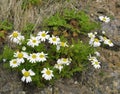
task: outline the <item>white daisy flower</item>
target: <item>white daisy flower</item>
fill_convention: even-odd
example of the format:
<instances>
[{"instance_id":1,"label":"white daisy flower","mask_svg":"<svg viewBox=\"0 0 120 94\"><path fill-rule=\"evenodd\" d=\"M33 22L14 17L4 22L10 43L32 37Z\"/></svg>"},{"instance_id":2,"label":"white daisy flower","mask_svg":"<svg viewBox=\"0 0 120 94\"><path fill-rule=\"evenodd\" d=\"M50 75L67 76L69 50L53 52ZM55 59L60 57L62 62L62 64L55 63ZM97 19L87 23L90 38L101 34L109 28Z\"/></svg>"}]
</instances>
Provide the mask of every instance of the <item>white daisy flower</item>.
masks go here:
<instances>
[{"instance_id":1,"label":"white daisy flower","mask_svg":"<svg viewBox=\"0 0 120 94\"><path fill-rule=\"evenodd\" d=\"M45 68L41 71L42 74L43 72L42 77L47 80L51 80L52 78L53 76L54 78L53 71L48 68L49 69Z\"/></svg>"},{"instance_id":2,"label":"white daisy flower","mask_svg":"<svg viewBox=\"0 0 120 94\"><path fill-rule=\"evenodd\" d=\"M49 43L53 44L54 45L59 45L60 41L60 37L59 39L57 36L51 35L53 36L49 38Z\"/></svg>"},{"instance_id":3,"label":"white daisy flower","mask_svg":"<svg viewBox=\"0 0 120 94\"><path fill-rule=\"evenodd\" d=\"M57 50L60 50L60 46L63 47L68 47L67 42L60 42L57 46Z\"/></svg>"},{"instance_id":4,"label":"white daisy flower","mask_svg":"<svg viewBox=\"0 0 120 94\"><path fill-rule=\"evenodd\" d=\"M91 33L88 33L88 37L91 38L95 39L93 38L95 38L95 34Z\"/></svg>"},{"instance_id":5,"label":"white daisy flower","mask_svg":"<svg viewBox=\"0 0 120 94\"><path fill-rule=\"evenodd\" d=\"M61 64L68 65L71 63L71 59L67 58L62 58L57 60L57 64Z\"/></svg>"},{"instance_id":6,"label":"white daisy flower","mask_svg":"<svg viewBox=\"0 0 120 94\"><path fill-rule=\"evenodd\" d=\"M104 41L104 44L106 44L110 46L111 47L115 46L114 45L111 40L107 39Z\"/></svg>"},{"instance_id":7,"label":"white daisy flower","mask_svg":"<svg viewBox=\"0 0 120 94\"><path fill-rule=\"evenodd\" d=\"M102 66L100 66L100 62L96 61L95 61L91 63L93 64L92 65L96 68L94 69L98 69Z\"/></svg>"},{"instance_id":8,"label":"white daisy flower","mask_svg":"<svg viewBox=\"0 0 120 94\"><path fill-rule=\"evenodd\" d=\"M22 71L23 77L21 79L24 83L26 80L26 84L27 83L32 81L31 76L34 76L35 74L31 69L27 71L24 69Z\"/></svg>"},{"instance_id":9,"label":"white daisy flower","mask_svg":"<svg viewBox=\"0 0 120 94\"><path fill-rule=\"evenodd\" d=\"M20 64L17 59L12 59L10 62L10 66L13 68L18 67Z\"/></svg>"},{"instance_id":10,"label":"white daisy flower","mask_svg":"<svg viewBox=\"0 0 120 94\"><path fill-rule=\"evenodd\" d=\"M54 67L55 68L59 70L60 73L63 68L63 65L61 64L55 64Z\"/></svg>"},{"instance_id":11,"label":"white daisy flower","mask_svg":"<svg viewBox=\"0 0 120 94\"><path fill-rule=\"evenodd\" d=\"M100 21L102 21L106 23L110 22L110 18L106 16L99 16Z\"/></svg>"},{"instance_id":12,"label":"white daisy flower","mask_svg":"<svg viewBox=\"0 0 120 94\"><path fill-rule=\"evenodd\" d=\"M38 54L34 53L30 54L30 56L28 58L28 60L32 63L36 63L38 60Z\"/></svg>"},{"instance_id":13,"label":"white daisy flower","mask_svg":"<svg viewBox=\"0 0 120 94\"><path fill-rule=\"evenodd\" d=\"M13 42L21 45L21 43L24 39L24 35L23 37L18 31L14 31L9 37L12 42L13 40Z\"/></svg>"},{"instance_id":14,"label":"white daisy flower","mask_svg":"<svg viewBox=\"0 0 120 94\"><path fill-rule=\"evenodd\" d=\"M16 57L19 63L24 63L25 62L24 58L28 58L28 54L26 52L22 52L16 51L18 52L14 53L14 57Z\"/></svg>"},{"instance_id":15,"label":"white daisy flower","mask_svg":"<svg viewBox=\"0 0 120 94\"><path fill-rule=\"evenodd\" d=\"M101 44L99 39L95 38L94 39L90 39L89 44L93 46L94 47L99 47Z\"/></svg>"},{"instance_id":16,"label":"white daisy flower","mask_svg":"<svg viewBox=\"0 0 120 94\"><path fill-rule=\"evenodd\" d=\"M45 42L46 39L49 39L50 35L48 35L48 32L42 31L41 30L38 34L38 37L40 40Z\"/></svg>"},{"instance_id":17,"label":"white daisy flower","mask_svg":"<svg viewBox=\"0 0 120 94\"><path fill-rule=\"evenodd\" d=\"M30 38L31 39L28 39L27 45L33 47L38 46L40 42L41 41L37 38L39 37L35 37L31 35Z\"/></svg>"},{"instance_id":18,"label":"white daisy flower","mask_svg":"<svg viewBox=\"0 0 120 94\"><path fill-rule=\"evenodd\" d=\"M64 47L68 47L67 42L60 42L60 46Z\"/></svg>"},{"instance_id":19,"label":"white daisy flower","mask_svg":"<svg viewBox=\"0 0 120 94\"><path fill-rule=\"evenodd\" d=\"M46 61L47 56L48 55L42 52L41 53L37 53L38 59L37 61L42 62Z\"/></svg>"}]
</instances>

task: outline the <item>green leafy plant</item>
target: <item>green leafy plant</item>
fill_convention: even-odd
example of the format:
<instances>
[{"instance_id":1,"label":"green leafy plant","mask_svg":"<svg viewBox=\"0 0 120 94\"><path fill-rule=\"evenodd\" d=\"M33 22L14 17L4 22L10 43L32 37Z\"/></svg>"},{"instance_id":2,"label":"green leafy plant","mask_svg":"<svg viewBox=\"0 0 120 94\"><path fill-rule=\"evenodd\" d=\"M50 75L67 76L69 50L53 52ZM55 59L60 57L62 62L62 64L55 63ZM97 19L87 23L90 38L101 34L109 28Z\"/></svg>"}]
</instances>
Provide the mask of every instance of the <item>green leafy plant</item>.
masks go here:
<instances>
[{"instance_id":1,"label":"green leafy plant","mask_svg":"<svg viewBox=\"0 0 120 94\"><path fill-rule=\"evenodd\" d=\"M80 41L81 40L76 41L73 39L72 39L69 41L63 36L60 37L52 35L50 32L41 31L36 35L32 35L28 38L24 37L26 38L24 39L21 34L16 31L14 31L10 36L14 43L18 43L18 46L16 46L16 50L13 52L12 50L5 47L2 57L7 58L7 61L5 62L9 62L10 67L16 70L20 71L21 79L22 81L27 83L32 81L39 86L44 86L48 84L52 84L53 85L55 80L68 77L72 77L76 72L80 72L86 69L89 63L88 58L89 54L93 54L94 52L94 48ZM6 51L10 53L8 53L6 55ZM20 41L18 40L23 39ZM20 43L17 42L19 41ZM15 41L14 39L15 37Z\"/></svg>"},{"instance_id":2,"label":"green leafy plant","mask_svg":"<svg viewBox=\"0 0 120 94\"><path fill-rule=\"evenodd\" d=\"M0 21L0 30L4 30L8 31L13 29L13 24L10 22L6 20L2 21Z\"/></svg>"},{"instance_id":3,"label":"green leafy plant","mask_svg":"<svg viewBox=\"0 0 120 94\"><path fill-rule=\"evenodd\" d=\"M1 56L0 54L0 60L5 59L9 60L12 59L14 51L9 47L8 46L4 46L4 48L2 54Z\"/></svg>"},{"instance_id":4,"label":"green leafy plant","mask_svg":"<svg viewBox=\"0 0 120 94\"><path fill-rule=\"evenodd\" d=\"M62 29L68 30L72 32L83 33L87 33L91 31L92 30L99 28L100 25L97 23L91 20L90 19L88 15L83 11L77 11L73 10L65 9L62 13L58 12L54 15L44 21L44 26L48 26L53 28L53 30L58 30L56 31L64 30Z\"/></svg>"}]
</instances>

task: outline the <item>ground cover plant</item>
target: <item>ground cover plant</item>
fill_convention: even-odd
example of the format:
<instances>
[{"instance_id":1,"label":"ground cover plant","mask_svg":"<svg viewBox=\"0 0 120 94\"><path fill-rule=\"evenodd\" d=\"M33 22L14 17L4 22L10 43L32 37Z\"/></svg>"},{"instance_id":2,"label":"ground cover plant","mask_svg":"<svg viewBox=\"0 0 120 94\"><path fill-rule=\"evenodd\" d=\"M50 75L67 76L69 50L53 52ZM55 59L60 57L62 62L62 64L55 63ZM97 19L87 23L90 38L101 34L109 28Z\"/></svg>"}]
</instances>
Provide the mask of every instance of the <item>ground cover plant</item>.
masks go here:
<instances>
[{"instance_id":1,"label":"ground cover plant","mask_svg":"<svg viewBox=\"0 0 120 94\"><path fill-rule=\"evenodd\" d=\"M101 46L101 44L110 46L111 47L115 45L105 36L104 32L100 35L96 32L90 32L90 31L98 28L99 24L95 22L90 20L89 16L82 11L78 12L74 10L70 11L71 10L63 10L65 11L61 13L57 13L44 21L43 24L42 29L44 30L40 30L36 32L33 31L34 24L27 24L23 29L21 33L18 31L14 31L8 37L12 44L13 42L15 46L14 48L10 48L9 45L4 47L4 49L3 53L0 57L0 59L4 61L5 63L6 61L5 66L10 66L14 71L18 71L20 72L21 80L22 81L26 83L34 82L37 86L53 85L56 80L59 79L69 77L69 78L73 76L76 72L81 72L88 68L91 64L93 65L95 69L99 69L101 66L101 62L97 59L101 55L97 52L97 47ZM104 16L99 16L100 21L109 23L110 19L108 17L104 18ZM86 42L79 38L80 36L81 35L87 37L87 35L90 39L90 41ZM76 37L75 35L74 33L76 33Z\"/></svg>"}]
</instances>

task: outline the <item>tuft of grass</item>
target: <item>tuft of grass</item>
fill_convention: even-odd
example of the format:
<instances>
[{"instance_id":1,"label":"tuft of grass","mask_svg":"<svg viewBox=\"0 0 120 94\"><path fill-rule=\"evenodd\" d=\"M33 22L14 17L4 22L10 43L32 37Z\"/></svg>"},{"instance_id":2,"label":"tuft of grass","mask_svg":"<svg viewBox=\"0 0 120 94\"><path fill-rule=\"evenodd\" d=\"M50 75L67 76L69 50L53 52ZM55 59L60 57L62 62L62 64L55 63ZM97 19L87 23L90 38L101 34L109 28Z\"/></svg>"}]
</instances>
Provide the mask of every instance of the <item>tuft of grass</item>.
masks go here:
<instances>
[{"instance_id":1,"label":"tuft of grass","mask_svg":"<svg viewBox=\"0 0 120 94\"><path fill-rule=\"evenodd\" d=\"M26 9L32 6L37 6L41 4L42 0L23 0L22 5L22 9Z\"/></svg>"}]
</instances>

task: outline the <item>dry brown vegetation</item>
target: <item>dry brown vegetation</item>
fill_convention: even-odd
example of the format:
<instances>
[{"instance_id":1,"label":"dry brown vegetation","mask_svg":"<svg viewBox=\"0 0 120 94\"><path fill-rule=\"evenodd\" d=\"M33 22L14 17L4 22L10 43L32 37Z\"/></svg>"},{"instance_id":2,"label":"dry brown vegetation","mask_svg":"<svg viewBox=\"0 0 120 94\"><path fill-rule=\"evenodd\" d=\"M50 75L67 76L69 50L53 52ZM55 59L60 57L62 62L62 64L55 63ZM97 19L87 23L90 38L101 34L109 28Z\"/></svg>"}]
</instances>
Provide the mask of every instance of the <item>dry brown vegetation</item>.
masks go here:
<instances>
[{"instance_id":1,"label":"dry brown vegetation","mask_svg":"<svg viewBox=\"0 0 120 94\"><path fill-rule=\"evenodd\" d=\"M77 5L75 6L79 7L79 0L73 0L69 1L69 4L67 0L64 1L62 0L57 1L53 0L46 0L40 1L40 3L36 6L30 4L24 9L23 10L22 5L24 0L0 0L0 20L3 21L1 20L6 20L6 19L10 21L11 23L12 21L14 26L13 29L16 30L20 30L18 31L22 30L22 29L27 23L31 23L35 24L35 27L34 28L39 26L42 22L43 19L52 15L57 11L60 11L65 8L70 8L74 9L73 8L77 10L79 8L77 8L73 5Z\"/></svg>"}]
</instances>

